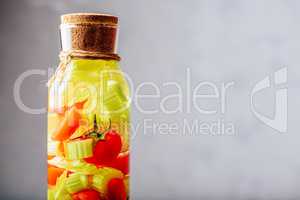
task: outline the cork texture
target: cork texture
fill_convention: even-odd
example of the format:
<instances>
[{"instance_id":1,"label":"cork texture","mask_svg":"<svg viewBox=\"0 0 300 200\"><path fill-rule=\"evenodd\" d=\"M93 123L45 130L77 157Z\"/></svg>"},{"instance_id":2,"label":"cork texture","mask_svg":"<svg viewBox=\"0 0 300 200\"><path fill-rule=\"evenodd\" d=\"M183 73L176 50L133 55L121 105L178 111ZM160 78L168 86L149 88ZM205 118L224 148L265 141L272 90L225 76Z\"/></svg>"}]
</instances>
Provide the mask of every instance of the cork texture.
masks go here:
<instances>
[{"instance_id":1,"label":"cork texture","mask_svg":"<svg viewBox=\"0 0 300 200\"><path fill-rule=\"evenodd\" d=\"M117 28L118 18L111 15L98 14L90 13L76 13L74 14L68 14L61 17L62 21L61 28L61 36L63 47L63 50L67 51L74 50L96 52L104 54L116 54L116 42L118 27ZM64 49L65 45L68 49Z\"/></svg>"},{"instance_id":2,"label":"cork texture","mask_svg":"<svg viewBox=\"0 0 300 200\"><path fill-rule=\"evenodd\" d=\"M72 13L70 14L66 14L61 16L61 20L62 24L90 24L88 23L95 24L104 24L117 25L118 23L118 17L112 15L106 14L88 13Z\"/></svg>"}]
</instances>

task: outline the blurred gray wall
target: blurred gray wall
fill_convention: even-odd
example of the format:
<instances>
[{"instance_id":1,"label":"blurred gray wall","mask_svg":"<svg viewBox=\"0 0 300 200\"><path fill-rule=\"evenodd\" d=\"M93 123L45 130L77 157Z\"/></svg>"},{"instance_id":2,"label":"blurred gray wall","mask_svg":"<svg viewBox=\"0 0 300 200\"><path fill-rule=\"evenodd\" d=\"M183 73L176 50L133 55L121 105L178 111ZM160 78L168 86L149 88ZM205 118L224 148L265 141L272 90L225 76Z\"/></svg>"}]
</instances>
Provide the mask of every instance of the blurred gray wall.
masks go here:
<instances>
[{"instance_id":1,"label":"blurred gray wall","mask_svg":"<svg viewBox=\"0 0 300 200\"><path fill-rule=\"evenodd\" d=\"M13 84L20 74L29 69L45 70L58 64L60 15L69 12L104 12L118 15L120 19L119 53L123 58L121 63L123 70L133 78L135 86L146 81L152 81L160 86L164 96L172 91L162 86L165 81L177 81L186 92L186 69L191 68L192 87L202 81L210 81L219 86L223 83L234 81L234 85L227 93L226 114L201 115L192 108L191 113L182 112L170 115L160 112L151 115L142 113L134 106L133 111L133 122L136 126L145 119L151 119L155 122L174 123L182 124L183 119L209 121L221 119L232 122L235 126L235 134L231 136L215 136L209 135L183 136L179 134L161 134L156 130L137 131L132 141L132 181L131 190L133 199L202 199L206 200L279 199L300 199L300 151L299 118L300 32L300 0L194 0L187 1L177 0L101 0L97 1L69 0L31 0L23 1L11 0L1 2L0 22L1 26L0 39L1 48L0 93L1 114L0 119L1 135L0 142L0 198L12 200L23 199L45 199L46 185L46 115L31 115L23 112L16 106L13 96ZM288 66L288 132L281 134L260 122L250 110L249 101L250 91L257 82L284 66ZM24 81L21 90L22 99L26 105L35 108L46 106L47 98L46 77L36 75ZM257 96L257 106L260 111L271 115L274 110L274 94L276 87ZM159 107L158 101L147 100L141 104L145 108ZM209 108L219 106L214 101L201 102ZM169 101L168 106L173 107L177 102ZM149 90L143 92L154 92Z\"/></svg>"}]
</instances>

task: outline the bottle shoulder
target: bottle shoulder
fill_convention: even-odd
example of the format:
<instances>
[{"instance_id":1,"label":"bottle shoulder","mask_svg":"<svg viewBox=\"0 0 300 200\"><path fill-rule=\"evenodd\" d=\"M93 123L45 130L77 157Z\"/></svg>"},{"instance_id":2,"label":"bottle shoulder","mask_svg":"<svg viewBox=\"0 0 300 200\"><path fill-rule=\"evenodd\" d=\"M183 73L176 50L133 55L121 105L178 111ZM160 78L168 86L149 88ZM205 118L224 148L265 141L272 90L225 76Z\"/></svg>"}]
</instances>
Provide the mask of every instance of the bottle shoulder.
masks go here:
<instances>
[{"instance_id":1,"label":"bottle shoulder","mask_svg":"<svg viewBox=\"0 0 300 200\"><path fill-rule=\"evenodd\" d=\"M108 90L105 88L109 88L113 85L114 91L118 91L126 97L126 100L129 96L129 86L122 71L120 69L118 61L94 60L72 60L65 68L65 70L58 69L54 75L52 79L53 80L49 86L49 97L52 99L48 102L55 101L64 102L64 104L72 104L75 102L83 100L88 96L107 96L108 93L104 95L103 91Z\"/></svg>"}]
</instances>

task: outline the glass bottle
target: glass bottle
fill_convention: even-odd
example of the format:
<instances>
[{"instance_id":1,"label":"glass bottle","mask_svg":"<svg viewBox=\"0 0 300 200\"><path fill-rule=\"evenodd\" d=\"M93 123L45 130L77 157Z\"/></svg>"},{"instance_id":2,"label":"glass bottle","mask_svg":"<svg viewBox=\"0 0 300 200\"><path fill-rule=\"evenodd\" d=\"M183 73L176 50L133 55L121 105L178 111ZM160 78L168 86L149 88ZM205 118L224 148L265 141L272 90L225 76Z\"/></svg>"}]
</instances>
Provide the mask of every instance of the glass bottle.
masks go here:
<instances>
[{"instance_id":1,"label":"glass bottle","mask_svg":"<svg viewBox=\"0 0 300 200\"><path fill-rule=\"evenodd\" d=\"M60 64L55 73L48 83L49 96L48 103L48 200L63 200L67 199L80 200L86 199L91 200L105 199L110 200L116 200L129 199L129 125L130 121L129 96L129 87L120 69L119 64L120 57L116 53L116 44L118 28L118 18L114 16L101 14L76 13L62 16L62 23L60 28L62 49L60 56Z\"/></svg>"}]
</instances>

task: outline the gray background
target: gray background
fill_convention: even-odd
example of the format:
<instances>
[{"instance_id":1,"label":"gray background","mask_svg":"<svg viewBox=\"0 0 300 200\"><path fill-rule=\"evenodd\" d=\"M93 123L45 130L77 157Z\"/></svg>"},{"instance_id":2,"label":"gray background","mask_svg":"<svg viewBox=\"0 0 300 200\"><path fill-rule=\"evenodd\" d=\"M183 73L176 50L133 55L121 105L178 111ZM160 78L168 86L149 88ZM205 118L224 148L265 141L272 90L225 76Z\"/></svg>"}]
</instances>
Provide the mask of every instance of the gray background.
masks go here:
<instances>
[{"instance_id":1,"label":"gray background","mask_svg":"<svg viewBox=\"0 0 300 200\"><path fill-rule=\"evenodd\" d=\"M151 80L160 86L167 81L177 81L186 92L185 79L185 71L188 66L192 73L192 86L206 80L219 84L234 81L235 85L228 93L227 109L225 114L201 115L193 109L190 114L184 112L168 115L161 112L150 115L144 114L135 107L133 109L133 124L138 124L144 119L151 119L156 122L181 123L183 119L213 121L220 118L235 123L235 136L222 136L200 135L196 136L166 135L153 130L138 131L132 141L132 199L214 199L218 200L251 199L300 199L300 183L299 106L300 40L299 15L300 1L294 0L194 0L187 1L177 0L113 0L85 1L31 0L23 1L1 1L1 23L0 42L1 46L0 101L1 108L0 123L1 130L0 137L0 199L45 199L46 183L46 115L31 115L23 112L16 106L13 96L13 85L19 75L27 69L39 69L44 70L57 64L60 47L58 29L60 15L69 12L104 12L118 15L120 19L119 53L123 57L122 68L133 78L135 85ZM288 133L281 134L260 122L251 112L249 105L249 94L255 83L284 66L288 66L289 110L288 117ZM22 99L26 105L37 108L47 105L47 91L45 85L46 77L36 76L25 80L21 91ZM257 106L260 112L272 114L274 105L274 87L257 97ZM144 108L157 107L159 103L154 100L147 100L142 103ZM208 108L216 106L216 102L208 101L203 103ZM168 94L171 90L162 87L162 94ZM173 107L177 102L170 101L167 106Z\"/></svg>"}]
</instances>

